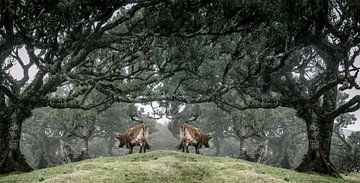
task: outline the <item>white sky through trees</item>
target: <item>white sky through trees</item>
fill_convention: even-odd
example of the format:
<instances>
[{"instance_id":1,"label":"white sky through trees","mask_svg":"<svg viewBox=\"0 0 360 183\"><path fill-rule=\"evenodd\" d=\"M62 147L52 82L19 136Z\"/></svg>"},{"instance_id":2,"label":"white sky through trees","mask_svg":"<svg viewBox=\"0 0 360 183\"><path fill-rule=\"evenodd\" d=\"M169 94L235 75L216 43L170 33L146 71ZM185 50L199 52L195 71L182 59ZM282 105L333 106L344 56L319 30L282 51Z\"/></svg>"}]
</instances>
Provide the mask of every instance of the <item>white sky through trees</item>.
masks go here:
<instances>
[{"instance_id":1,"label":"white sky through trees","mask_svg":"<svg viewBox=\"0 0 360 183\"><path fill-rule=\"evenodd\" d=\"M13 63L15 64L10 70L11 75L16 79L20 79L23 78L23 71L21 67L22 66L16 65L18 63L16 62ZM360 131L360 110L357 110L357 111L353 113L357 119L357 120L354 125L350 125L346 128L348 129L356 131ZM29 59L25 49L19 49L19 54L24 63L27 64L29 61ZM29 69L29 76L30 78L28 82L31 82L35 75L37 71L37 69L35 65ZM356 95L360 95L360 91L355 89L350 89L352 90L346 90L347 92L350 96L349 98L350 98ZM163 124L170 120L164 117L156 121ZM152 113L151 112L151 107L149 106L143 106L146 112ZM358 57L355 62L356 64L354 64L360 67L360 57ZM360 82L360 78L356 78L358 79L356 80Z\"/></svg>"}]
</instances>

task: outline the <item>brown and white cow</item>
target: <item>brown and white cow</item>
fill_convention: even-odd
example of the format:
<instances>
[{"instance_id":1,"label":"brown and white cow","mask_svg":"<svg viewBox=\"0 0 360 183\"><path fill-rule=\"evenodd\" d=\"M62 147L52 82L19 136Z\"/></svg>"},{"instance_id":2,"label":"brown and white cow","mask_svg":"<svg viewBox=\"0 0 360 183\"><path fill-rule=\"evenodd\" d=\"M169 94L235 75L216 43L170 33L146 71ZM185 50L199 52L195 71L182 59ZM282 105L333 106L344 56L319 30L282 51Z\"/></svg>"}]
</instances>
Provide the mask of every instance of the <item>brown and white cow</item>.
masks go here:
<instances>
[{"instance_id":1,"label":"brown and white cow","mask_svg":"<svg viewBox=\"0 0 360 183\"><path fill-rule=\"evenodd\" d=\"M133 147L136 146L140 146L140 150L139 153L145 153L146 151L146 149L150 149L148 138L149 134L149 129L143 124L139 124L141 125L137 125L128 129L126 133L122 134L118 134L116 137L119 141L119 148L121 148L126 145L126 149L127 147L129 150L129 154L132 154L133 152Z\"/></svg>"},{"instance_id":2,"label":"brown and white cow","mask_svg":"<svg viewBox=\"0 0 360 183\"><path fill-rule=\"evenodd\" d=\"M187 123L185 123L180 129L180 145L179 143L178 149L182 149L183 152L189 153L188 146L194 146L196 149L196 153L198 154L200 153L199 150L203 145L207 148L209 148L209 140L212 138L210 134L206 134L201 131L200 129L193 126Z\"/></svg>"}]
</instances>

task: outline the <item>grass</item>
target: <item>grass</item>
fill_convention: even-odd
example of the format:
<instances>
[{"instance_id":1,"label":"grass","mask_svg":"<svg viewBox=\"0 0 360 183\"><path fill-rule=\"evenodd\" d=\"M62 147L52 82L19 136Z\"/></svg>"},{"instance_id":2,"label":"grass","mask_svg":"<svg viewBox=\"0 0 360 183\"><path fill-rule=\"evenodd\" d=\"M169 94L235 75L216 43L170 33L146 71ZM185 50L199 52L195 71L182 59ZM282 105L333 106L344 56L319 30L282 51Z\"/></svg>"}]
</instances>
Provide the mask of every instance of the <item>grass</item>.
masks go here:
<instances>
[{"instance_id":1,"label":"grass","mask_svg":"<svg viewBox=\"0 0 360 183\"><path fill-rule=\"evenodd\" d=\"M46 169L37 170L27 173L0 175L0 182L17 182L78 182L92 182L96 183L101 182L199 182L209 182L213 183L224 182L249 182L253 183L260 182L272 182L276 183L285 182L335 182L360 182L360 175L356 174L339 179L320 175L300 173L294 171L267 166L230 158L220 157L211 157L193 154L188 154L172 151L153 151L145 154L135 154L118 157L103 157Z\"/></svg>"}]
</instances>

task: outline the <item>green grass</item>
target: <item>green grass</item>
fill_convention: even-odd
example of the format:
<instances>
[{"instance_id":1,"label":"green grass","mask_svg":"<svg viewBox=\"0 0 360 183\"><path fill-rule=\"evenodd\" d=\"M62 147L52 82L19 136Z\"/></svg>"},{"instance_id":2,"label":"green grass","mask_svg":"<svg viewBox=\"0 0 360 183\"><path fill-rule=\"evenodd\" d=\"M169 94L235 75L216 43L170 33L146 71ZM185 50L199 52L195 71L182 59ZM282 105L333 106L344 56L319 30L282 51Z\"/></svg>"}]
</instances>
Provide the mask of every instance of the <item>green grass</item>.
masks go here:
<instances>
[{"instance_id":1,"label":"green grass","mask_svg":"<svg viewBox=\"0 0 360 183\"><path fill-rule=\"evenodd\" d=\"M342 179L338 179L330 177L311 174L299 173L294 171L267 166L230 158L218 157L211 157L193 154L188 154L172 151L154 151L144 154L135 154L118 157L103 157L46 169L37 170L27 173L0 175L0 182L77 182L92 182L96 183L101 182L194 182L209 182L213 183L224 182L249 182L253 183L260 182L272 182L276 183L283 182L351 182L360 182L360 175L347 176Z\"/></svg>"}]
</instances>

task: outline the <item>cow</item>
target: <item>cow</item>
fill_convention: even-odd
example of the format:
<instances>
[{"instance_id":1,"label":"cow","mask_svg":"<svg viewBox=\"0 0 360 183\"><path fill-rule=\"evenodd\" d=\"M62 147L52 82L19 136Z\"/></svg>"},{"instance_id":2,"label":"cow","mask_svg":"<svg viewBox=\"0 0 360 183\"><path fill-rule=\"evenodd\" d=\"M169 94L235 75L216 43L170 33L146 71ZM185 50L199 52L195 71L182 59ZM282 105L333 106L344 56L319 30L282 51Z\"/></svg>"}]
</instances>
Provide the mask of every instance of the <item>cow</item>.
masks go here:
<instances>
[{"instance_id":1,"label":"cow","mask_svg":"<svg viewBox=\"0 0 360 183\"><path fill-rule=\"evenodd\" d=\"M146 149L150 149L148 138L149 134L149 129L143 124L139 124L128 129L126 133L122 134L118 134L116 137L119 141L119 148L126 146L127 149L129 149L129 154L132 154L133 152L133 147L136 146L140 146L140 149L139 153L145 153L146 151Z\"/></svg>"},{"instance_id":2,"label":"cow","mask_svg":"<svg viewBox=\"0 0 360 183\"><path fill-rule=\"evenodd\" d=\"M194 146L196 150L196 154L200 154L199 149L202 148L203 144L206 148L209 148L209 140L212 138L210 134L206 134L201 131L200 129L193 126L191 124L185 123L180 129L180 144L178 145L178 149L182 149L182 153L183 152L189 153L188 146Z\"/></svg>"}]
</instances>

